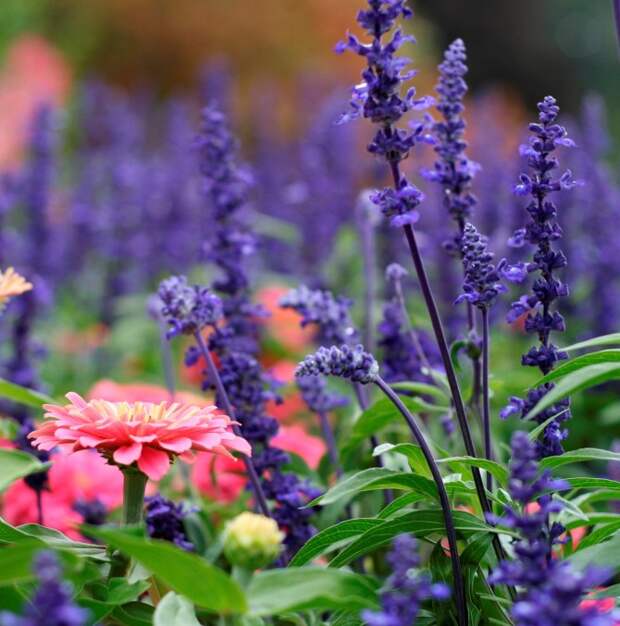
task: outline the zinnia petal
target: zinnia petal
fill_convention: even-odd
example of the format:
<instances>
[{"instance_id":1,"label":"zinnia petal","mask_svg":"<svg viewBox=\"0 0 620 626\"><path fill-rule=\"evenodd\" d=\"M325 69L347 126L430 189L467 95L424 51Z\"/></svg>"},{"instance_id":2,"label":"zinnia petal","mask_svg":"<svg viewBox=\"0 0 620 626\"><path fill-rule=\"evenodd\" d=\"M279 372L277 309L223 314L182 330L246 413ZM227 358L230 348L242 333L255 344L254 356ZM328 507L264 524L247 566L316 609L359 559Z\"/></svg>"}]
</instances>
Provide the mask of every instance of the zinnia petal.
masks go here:
<instances>
[{"instance_id":1,"label":"zinnia petal","mask_svg":"<svg viewBox=\"0 0 620 626\"><path fill-rule=\"evenodd\" d=\"M138 460L143 452L143 448L142 443L134 442L130 444L119 448L114 452L113 457L114 461L123 465L129 465Z\"/></svg>"},{"instance_id":2,"label":"zinnia petal","mask_svg":"<svg viewBox=\"0 0 620 626\"><path fill-rule=\"evenodd\" d=\"M138 466L141 471L148 476L151 480L156 481L160 480L167 472L169 467L170 461L168 454L162 451L147 446L143 448L142 453L138 461Z\"/></svg>"}]
</instances>

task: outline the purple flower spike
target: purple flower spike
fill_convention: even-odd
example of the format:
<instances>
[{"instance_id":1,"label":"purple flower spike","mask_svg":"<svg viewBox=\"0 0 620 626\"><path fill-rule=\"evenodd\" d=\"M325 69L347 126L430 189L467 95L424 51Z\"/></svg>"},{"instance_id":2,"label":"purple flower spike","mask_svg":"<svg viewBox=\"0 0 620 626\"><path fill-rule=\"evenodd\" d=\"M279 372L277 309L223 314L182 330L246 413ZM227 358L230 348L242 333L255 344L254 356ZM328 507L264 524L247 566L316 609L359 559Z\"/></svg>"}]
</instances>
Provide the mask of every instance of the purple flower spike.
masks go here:
<instances>
[{"instance_id":1,"label":"purple flower spike","mask_svg":"<svg viewBox=\"0 0 620 626\"><path fill-rule=\"evenodd\" d=\"M388 579L380 597L382 608L378 611L364 610L361 616L364 622L370 626L410 626L416 622L422 603L428 600L444 601L450 598L450 590L448 586L442 583L434 583L428 574L419 571L420 561L417 551L417 541L409 535L403 534L394 539L391 550L387 557L392 573Z\"/></svg>"},{"instance_id":2,"label":"purple flower spike","mask_svg":"<svg viewBox=\"0 0 620 626\"><path fill-rule=\"evenodd\" d=\"M511 266L501 263L500 272L508 279L519 283L530 273L537 275L532 286L532 295L525 295L512 304L506 320L513 322L525 314L525 331L537 335L540 345L531 348L522 358L522 365L539 368L544 375L550 372L557 361L567 358L566 354L552 344L550 338L551 332L564 332L565 324L562 315L553 308L557 300L568 295L568 287L554 274L566 266L567 260L563 252L553 246L562 236L562 231L557 221L557 208L549 194L572 188L580 183L574 180L569 169L558 177L553 175L559 164L554 154L557 147L572 147L575 143L568 138L566 129L557 122L559 108L554 97L548 96L538 104L539 120L529 125L531 135L528 144L521 147L520 153L526 157L530 172L521 174L520 181L514 190L518 195L531 197L526 207L529 218L524 228L517 230L508 242L511 247L521 247L526 244L536 247L531 262ZM566 400L536 416L536 422L541 423L554 414L560 414L559 418L547 426L538 445L540 457L563 453L561 442L568 433L559 425L570 417ZM525 417L540 398L553 388L551 383L530 391L522 407L521 416ZM515 413L516 404L512 403L501 413L506 416Z\"/></svg>"}]
</instances>

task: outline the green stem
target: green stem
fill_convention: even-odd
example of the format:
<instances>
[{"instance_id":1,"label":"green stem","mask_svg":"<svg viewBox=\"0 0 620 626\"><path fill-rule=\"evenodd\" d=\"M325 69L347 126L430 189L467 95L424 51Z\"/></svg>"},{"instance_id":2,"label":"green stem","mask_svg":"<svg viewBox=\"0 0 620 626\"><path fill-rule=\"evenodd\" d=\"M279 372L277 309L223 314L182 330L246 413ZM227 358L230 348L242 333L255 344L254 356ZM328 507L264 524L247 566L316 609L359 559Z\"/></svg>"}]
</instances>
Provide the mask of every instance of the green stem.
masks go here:
<instances>
[{"instance_id":1,"label":"green stem","mask_svg":"<svg viewBox=\"0 0 620 626\"><path fill-rule=\"evenodd\" d=\"M139 524L143 519L144 498L147 480L147 476L140 471L132 467L128 467L123 470L124 481L123 496L123 515L122 519L123 525Z\"/></svg>"},{"instance_id":2,"label":"green stem","mask_svg":"<svg viewBox=\"0 0 620 626\"><path fill-rule=\"evenodd\" d=\"M123 501L122 526L138 524L142 521L143 516L144 498L147 480L147 476L137 469L132 467L127 467L122 470L124 479L123 492ZM130 561L127 557L118 551L114 551L111 556L111 564L108 579L125 576L129 567Z\"/></svg>"}]
</instances>

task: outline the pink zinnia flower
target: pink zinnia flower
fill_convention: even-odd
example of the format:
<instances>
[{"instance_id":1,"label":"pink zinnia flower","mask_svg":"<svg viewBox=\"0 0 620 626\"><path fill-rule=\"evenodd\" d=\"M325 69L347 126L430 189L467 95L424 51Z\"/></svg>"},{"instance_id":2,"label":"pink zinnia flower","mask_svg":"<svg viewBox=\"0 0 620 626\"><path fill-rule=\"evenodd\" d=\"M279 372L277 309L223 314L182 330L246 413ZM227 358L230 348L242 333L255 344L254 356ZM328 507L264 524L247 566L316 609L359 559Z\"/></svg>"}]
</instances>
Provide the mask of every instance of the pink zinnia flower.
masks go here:
<instances>
[{"instance_id":1,"label":"pink zinnia flower","mask_svg":"<svg viewBox=\"0 0 620 626\"><path fill-rule=\"evenodd\" d=\"M251 455L251 447L245 439L234 434L231 429L232 423L228 416L216 413L215 406L201 407L165 402L157 404L145 402L111 402L104 400L92 400L88 402L76 393L68 393L67 397L71 403L64 406L44 405L46 421L29 435L35 446L43 450L51 450L56 447L72 452L93 447L112 463L121 466L129 466L136 463L139 470L153 480L160 480L168 470L171 457L179 455L186 459L193 457L192 451L204 451L231 456L231 450Z\"/></svg>"}]
</instances>

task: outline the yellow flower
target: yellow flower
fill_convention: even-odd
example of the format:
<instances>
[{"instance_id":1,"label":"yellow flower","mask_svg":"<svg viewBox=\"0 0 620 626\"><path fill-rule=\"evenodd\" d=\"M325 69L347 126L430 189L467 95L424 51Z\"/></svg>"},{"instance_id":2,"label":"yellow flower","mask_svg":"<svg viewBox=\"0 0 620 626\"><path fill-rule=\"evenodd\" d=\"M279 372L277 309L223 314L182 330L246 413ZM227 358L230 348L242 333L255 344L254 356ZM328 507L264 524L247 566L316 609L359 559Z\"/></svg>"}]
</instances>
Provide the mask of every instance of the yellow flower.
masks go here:
<instances>
[{"instance_id":1,"label":"yellow flower","mask_svg":"<svg viewBox=\"0 0 620 626\"><path fill-rule=\"evenodd\" d=\"M244 512L237 516L227 525L224 536L224 553L231 564L253 570L265 567L275 560L281 551L284 534L280 531L276 522L265 516L249 512Z\"/></svg>"},{"instance_id":2,"label":"yellow flower","mask_svg":"<svg viewBox=\"0 0 620 626\"><path fill-rule=\"evenodd\" d=\"M9 267L4 272L0 272L0 304L4 304L12 297L20 295L32 289L34 286L18 273L11 267Z\"/></svg>"}]
</instances>

